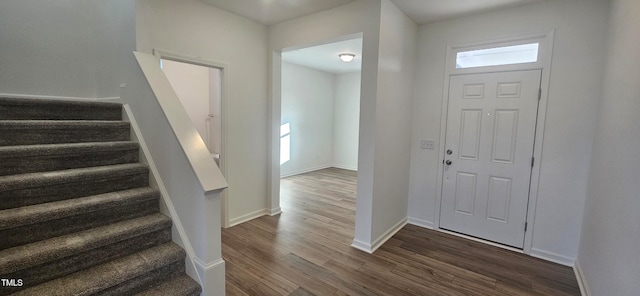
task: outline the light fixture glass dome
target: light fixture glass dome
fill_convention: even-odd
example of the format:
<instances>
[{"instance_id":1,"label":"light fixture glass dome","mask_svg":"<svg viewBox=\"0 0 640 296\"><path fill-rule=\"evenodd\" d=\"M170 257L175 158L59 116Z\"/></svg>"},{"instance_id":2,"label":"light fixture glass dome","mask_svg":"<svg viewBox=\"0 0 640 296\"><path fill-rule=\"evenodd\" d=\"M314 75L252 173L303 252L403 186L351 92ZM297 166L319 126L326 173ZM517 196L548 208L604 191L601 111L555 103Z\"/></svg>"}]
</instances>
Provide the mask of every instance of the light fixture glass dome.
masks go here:
<instances>
[{"instance_id":1,"label":"light fixture glass dome","mask_svg":"<svg viewBox=\"0 0 640 296\"><path fill-rule=\"evenodd\" d=\"M340 53L339 56L340 60L346 63L348 63L352 61L355 57L355 54L351 53Z\"/></svg>"}]
</instances>

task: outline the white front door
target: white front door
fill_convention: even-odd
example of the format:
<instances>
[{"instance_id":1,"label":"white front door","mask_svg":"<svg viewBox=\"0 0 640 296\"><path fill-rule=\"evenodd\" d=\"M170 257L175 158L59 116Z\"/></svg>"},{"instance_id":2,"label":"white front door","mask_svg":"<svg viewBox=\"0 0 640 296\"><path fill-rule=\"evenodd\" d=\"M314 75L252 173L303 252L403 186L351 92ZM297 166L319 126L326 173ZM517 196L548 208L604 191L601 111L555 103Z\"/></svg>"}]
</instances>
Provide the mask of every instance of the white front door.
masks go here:
<instances>
[{"instance_id":1,"label":"white front door","mask_svg":"<svg viewBox=\"0 0 640 296\"><path fill-rule=\"evenodd\" d=\"M523 249L526 217L528 202L535 132L541 76L541 70L522 71L458 75L450 76L448 111L446 134L444 169L440 223L441 228Z\"/></svg>"}]
</instances>

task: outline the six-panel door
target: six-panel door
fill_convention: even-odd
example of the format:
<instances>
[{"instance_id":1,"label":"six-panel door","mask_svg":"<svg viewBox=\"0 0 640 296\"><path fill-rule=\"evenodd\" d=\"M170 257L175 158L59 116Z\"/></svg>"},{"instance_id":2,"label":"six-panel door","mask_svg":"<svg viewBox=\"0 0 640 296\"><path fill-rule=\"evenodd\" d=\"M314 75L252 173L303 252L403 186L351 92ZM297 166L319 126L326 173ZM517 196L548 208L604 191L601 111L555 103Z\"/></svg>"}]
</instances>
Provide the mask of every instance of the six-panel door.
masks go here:
<instances>
[{"instance_id":1,"label":"six-panel door","mask_svg":"<svg viewBox=\"0 0 640 296\"><path fill-rule=\"evenodd\" d=\"M444 171L440 223L441 228L473 236L519 248L523 247L526 216L528 200L541 74L540 70L458 75L450 76L448 111L446 134Z\"/></svg>"}]
</instances>

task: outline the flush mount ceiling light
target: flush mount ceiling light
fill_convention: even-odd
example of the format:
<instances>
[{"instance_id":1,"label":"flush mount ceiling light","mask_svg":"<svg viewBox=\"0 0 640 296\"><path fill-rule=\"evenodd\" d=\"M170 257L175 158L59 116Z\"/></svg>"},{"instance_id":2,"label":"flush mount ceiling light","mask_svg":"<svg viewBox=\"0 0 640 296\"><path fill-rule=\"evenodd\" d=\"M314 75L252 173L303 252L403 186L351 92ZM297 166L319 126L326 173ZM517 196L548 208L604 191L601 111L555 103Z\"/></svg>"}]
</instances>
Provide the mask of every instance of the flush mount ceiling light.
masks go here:
<instances>
[{"instance_id":1,"label":"flush mount ceiling light","mask_svg":"<svg viewBox=\"0 0 640 296\"><path fill-rule=\"evenodd\" d=\"M342 53L338 55L341 61L346 62L344 63L348 63L350 62L355 58L355 54L349 53Z\"/></svg>"}]
</instances>

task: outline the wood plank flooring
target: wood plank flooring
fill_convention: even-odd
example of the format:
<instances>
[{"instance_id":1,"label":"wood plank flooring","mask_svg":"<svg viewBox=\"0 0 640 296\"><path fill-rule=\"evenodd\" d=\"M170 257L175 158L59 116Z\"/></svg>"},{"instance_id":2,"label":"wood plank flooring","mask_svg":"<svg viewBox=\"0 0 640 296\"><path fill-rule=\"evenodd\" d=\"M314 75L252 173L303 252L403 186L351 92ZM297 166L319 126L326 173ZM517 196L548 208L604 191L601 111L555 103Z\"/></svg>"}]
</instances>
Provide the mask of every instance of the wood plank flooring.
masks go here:
<instances>
[{"instance_id":1,"label":"wood plank flooring","mask_svg":"<svg viewBox=\"0 0 640 296\"><path fill-rule=\"evenodd\" d=\"M331 168L281 179L281 205L284 213L274 217L262 217L222 231L222 251L226 266L226 295L581 295L572 269L524 255L428 229L407 225L372 255L350 247L354 233L356 176L355 172Z\"/></svg>"}]
</instances>

